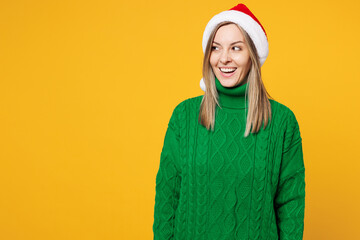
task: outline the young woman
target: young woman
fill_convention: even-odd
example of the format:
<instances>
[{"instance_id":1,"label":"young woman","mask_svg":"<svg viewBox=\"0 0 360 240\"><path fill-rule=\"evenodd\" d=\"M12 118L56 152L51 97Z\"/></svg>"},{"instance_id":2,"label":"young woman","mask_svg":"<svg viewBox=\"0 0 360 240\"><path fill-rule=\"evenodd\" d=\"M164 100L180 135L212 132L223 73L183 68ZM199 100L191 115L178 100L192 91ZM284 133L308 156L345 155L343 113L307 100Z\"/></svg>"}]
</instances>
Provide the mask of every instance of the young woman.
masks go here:
<instances>
[{"instance_id":1,"label":"young woman","mask_svg":"<svg viewBox=\"0 0 360 240\"><path fill-rule=\"evenodd\" d=\"M203 66L203 77L199 86L205 91L203 95L184 100L175 107L169 122L161 155L159 168L156 178L156 192L153 223L154 239L159 240L167 239L188 240L202 239L206 240L219 239L267 239L294 240L303 239L305 199L305 168L303 159L302 140L297 120L293 112L289 108L269 97L261 78L261 67L268 55L268 44L266 32L258 20L244 4L239 4L233 8L215 15L206 26L203 38L204 61Z\"/></svg>"}]
</instances>

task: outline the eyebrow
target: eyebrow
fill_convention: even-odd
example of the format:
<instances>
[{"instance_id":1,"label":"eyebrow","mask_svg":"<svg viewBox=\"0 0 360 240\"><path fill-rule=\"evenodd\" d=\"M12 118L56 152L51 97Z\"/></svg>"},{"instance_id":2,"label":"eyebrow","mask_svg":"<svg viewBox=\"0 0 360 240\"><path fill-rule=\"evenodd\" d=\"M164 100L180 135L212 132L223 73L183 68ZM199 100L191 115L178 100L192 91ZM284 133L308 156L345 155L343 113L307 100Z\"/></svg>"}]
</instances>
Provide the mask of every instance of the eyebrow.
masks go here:
<instances>
[{"instance_id":1,"label":"eyebrow","mask_svg":"<svg viewBox=\"0 0 360 240\"><path fill-rule=\"evenodd\" d=\"M234 42L230 45L233 45L237 43L241 43L239 42L244 43L243 41L236 41L238 42ZM212 41L216 44L220 45L222 45L218 43L214 41Z\"/></svg>"}]
</instances>

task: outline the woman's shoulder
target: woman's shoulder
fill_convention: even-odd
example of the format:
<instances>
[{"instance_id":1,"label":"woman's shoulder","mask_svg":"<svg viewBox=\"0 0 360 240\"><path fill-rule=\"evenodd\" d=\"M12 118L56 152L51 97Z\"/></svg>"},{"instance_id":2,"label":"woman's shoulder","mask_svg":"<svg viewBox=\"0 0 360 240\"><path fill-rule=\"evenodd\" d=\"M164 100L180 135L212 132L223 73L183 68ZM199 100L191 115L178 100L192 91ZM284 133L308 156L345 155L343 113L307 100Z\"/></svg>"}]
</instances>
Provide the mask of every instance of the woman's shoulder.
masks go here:
<instances>
[{"instance_id":1,"label":"woman's shoulder","mask_svg":"<svg viewBox=\"0 0 360 240\"><path fill-rule=\"evenodd\" d=\"M286 105L283 103L273 99L269 99L271 106L271 108L283 114L290 114L288 113L293 112L291 108L287 105Z\"/></svg>"},{"instance_id":2,"label":"woman's shoulder","mask_svg":"<svg viewBox=\"0 0 360 240\"><path fill-rule=\"evenodd\" d=\"M183 118L187 116L186 112L190 112L194 110L198 110L200 106L203 96L204 95L199 95L201 96L198 96L187 98L183 100L182 100L176 104L172 114L178 116L178 118Z\"/></svg>"},{"instance_id":3,"label":"woman's shoulder","mask_svg":"<svg viewBox=\"0 0 360 240\"><path fill-rule=\"evenodd\" d=\"M192 97L182 100L176 105L175 109L189 109L198 108L200 106L202 99L204 95L200 95L198 96Z\"/></svg>"},{"instance_id":4,"label":"woman's shoulder","mask_svg":"<svg viewBox=\"0 0 360 240\"><path fill-rule=\"evenodd\" d=\"M284 103L277 101L273 99L269 99L271 105L273 117L277 119L277 123L281 125L285 125L285 127L294 126L298 126L298 123L297 118L293 110L289 106L284 104Z\"/></svg>"}]
</instances>

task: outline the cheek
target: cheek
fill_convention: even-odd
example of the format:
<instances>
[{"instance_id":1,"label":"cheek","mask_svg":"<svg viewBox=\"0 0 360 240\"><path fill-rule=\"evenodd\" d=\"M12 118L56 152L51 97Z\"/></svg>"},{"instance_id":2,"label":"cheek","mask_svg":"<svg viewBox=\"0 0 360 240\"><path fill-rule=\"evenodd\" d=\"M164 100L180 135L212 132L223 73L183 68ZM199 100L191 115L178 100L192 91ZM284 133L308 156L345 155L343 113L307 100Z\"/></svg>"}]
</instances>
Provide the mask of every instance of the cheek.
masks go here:
<instances>
[{"instance_id":1,"label":"cheek","mask_svg":"<svg viewBox=\"0 0 360 240\"><path fill-rule=\"evenodd\" d=\"M213 56L210 56L209 62L210 60L210 65L213 66L217 64L216 57L212 55Z\"/></svg>"},{"instance_id":2,"label":"cheek","mask_svg":"<svg viewBox=\"0 0 360 240\"><path fill-rule=\"evenodd\" d=\"M249 60L249 56L243 55L239 55L241 56L238 56L234 59L237 64L240 65L247 65L250 59Z\"/></svg>"}]
</instances>

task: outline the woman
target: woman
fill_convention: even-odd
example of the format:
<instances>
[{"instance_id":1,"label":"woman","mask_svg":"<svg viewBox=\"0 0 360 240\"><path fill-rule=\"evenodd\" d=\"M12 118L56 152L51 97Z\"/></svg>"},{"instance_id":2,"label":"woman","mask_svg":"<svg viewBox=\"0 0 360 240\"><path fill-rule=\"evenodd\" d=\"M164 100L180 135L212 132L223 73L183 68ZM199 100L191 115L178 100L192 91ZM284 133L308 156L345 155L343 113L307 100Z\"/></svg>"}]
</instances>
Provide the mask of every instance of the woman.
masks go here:
<instances>
[{"instance_id":1,"label":"woman","mask_svg":"<svg viewBox=\"0 0 360 240\"><path fill-rule=\"evenodd\" d=\"M239 4L233 8L215 15L206 26L203 38L204 61L203 66L203 77L199 86L205 91L204 95L187 99L176 106L170 119L164 141L159 168L156 178L156 190L153 231L155 239L187 239L191 240L198 239L210 240L215 239L302 239L304 227L305 187L305 168L303 159L302 142L298 123L294 114L287 106L269 98L261 78L261 67L268 55L268 45L266 33L259 21L244 4Z\"/></svg>"}]
</instances>

